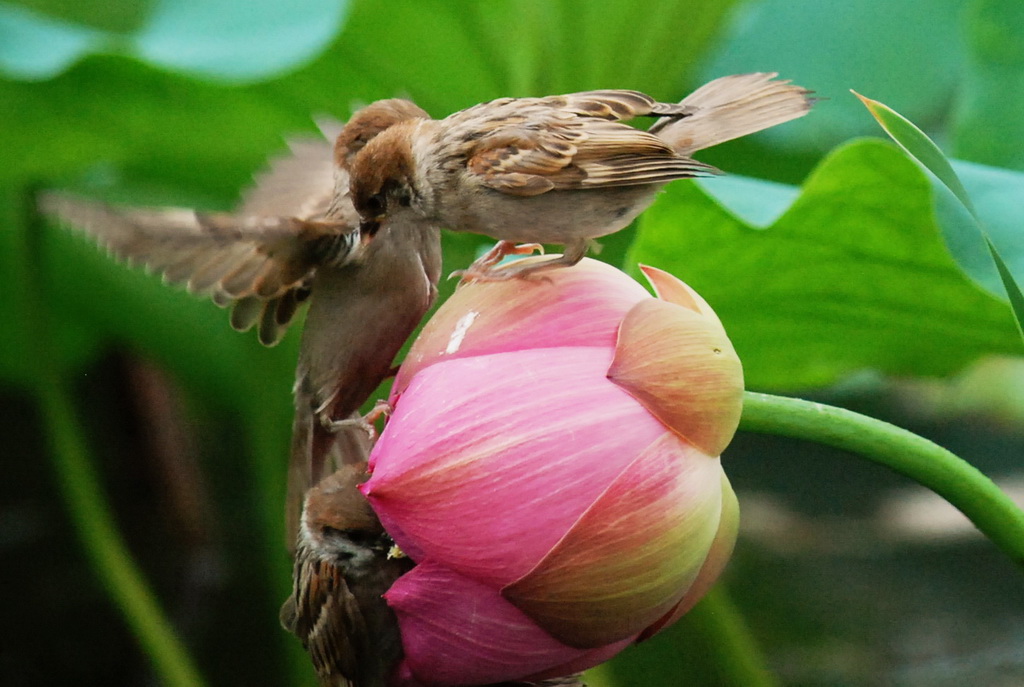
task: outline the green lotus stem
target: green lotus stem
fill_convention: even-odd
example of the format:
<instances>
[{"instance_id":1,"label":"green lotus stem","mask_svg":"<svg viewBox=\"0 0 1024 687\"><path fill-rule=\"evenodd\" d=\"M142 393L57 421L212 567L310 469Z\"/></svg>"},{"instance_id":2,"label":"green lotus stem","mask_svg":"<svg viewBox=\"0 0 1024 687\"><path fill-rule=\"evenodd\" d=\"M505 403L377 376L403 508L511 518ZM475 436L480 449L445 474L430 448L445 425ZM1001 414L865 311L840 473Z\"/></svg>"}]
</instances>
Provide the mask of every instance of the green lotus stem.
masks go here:
<instances>
[{"instance_id":1,"label":"green lotus stem","mask_svg":"<svg viewBox=\"0 0 1024 687\"><path fill-rule=\"evenodd\" d=\"M33 346L32 369L33 390L40 410L61 495L83 547L98 577L151 661L160 683L175 687L201 687L204 683L188 652L177 636L119 533L115 519L107 503L74 408L72 398L51 343L53 339L46 304L41 295L47 290L42 274L42 238L44 229L36 211L35 193L26 189L10 207L20 207L21 217L11 217L12 224L21 223L16 249L20 254L15 261L22 308Z\"/></svg>"},{"instance_id":2,"label":"green lotus stem","mask_svg":"<svg viewBox=\"0 0 1024 687\"><path fill-rule=\"evenodd\" d=\"M779 435L808 440L853 452L906 476L937 493L962 512L991 541L1019 565L1024 566L1024 512L986 476L967 462L945 449L913 433L883 421L840 408L803 400L746 391L742 416L739 428L744 431Z\"/></svg>"},{"instance_id":3,"label":"green lotus stem","mask_svg":"<svg viewBox=\"0 0 1024 687\"><path fill-rule=\"evenodd\" d=\"M714 665L722 684L740 687L776 687L779 683L775 676L768 670L760 647L751 633L741 612L735 607L724 584L719 581L684 618L688 628L701 638L703 648L711 654L708 663Z\"/></svg>"},{"instance_id":4,"label":"green lotus stem","mask_svg":"<svg viewBox=\"0 0 1024 687\"><path fill-rule=\"evenodd\" d=\"M75 418L70 394L57 379L44 381L37 393L51 447L51 453L64 501L94 569L135 636L151 659L156 673L163 684L178 687L200 687L203 683L185 648L178 638L121 537L106 501L81 431Z\"/></svg>"}]
</instances>

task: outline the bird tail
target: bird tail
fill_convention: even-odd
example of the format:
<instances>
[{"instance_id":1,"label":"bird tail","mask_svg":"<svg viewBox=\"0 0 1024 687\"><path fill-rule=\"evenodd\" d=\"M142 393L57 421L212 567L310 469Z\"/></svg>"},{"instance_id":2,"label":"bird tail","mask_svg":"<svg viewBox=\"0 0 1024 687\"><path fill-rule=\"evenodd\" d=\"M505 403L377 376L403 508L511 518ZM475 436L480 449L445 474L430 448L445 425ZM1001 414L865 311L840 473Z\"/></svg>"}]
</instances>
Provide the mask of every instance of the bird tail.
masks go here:
<instances>
[{"instance_id":1,"label":"bird tail","mask_svg":"<svg viewBox=\"0 0 1024 687\"><path fill-rule=\"evenodd\" d=\"M722 77L703 85L680 102L691 112L685 117L662 117L648 130L671 145L678 154L688 156L696 151L777 125L802 116L807 113L815 102L809 91L786 80L776 79L777 73L751 73Z\"/></svg>"}]
</instances>

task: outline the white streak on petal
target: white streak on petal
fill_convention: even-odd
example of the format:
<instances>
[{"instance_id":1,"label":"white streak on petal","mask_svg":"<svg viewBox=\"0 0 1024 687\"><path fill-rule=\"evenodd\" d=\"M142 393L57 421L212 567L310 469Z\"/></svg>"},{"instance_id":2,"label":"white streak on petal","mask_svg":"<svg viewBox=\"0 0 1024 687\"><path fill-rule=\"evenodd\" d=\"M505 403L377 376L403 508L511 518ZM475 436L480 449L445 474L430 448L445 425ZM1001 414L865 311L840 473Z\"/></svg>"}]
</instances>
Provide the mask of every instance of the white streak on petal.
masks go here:
<instances>
[{"instance_id":1,"label":"white streak on petal","mask_svg":"<svg viewBox=\"0 0 1024 687\"><path fill-rule=\"evenodd\" d=\"M469 329L478 316L479 312L470 310L457 321L445 350L445 354L453 354L458 351Z\"/></svg>"}]
</instances>

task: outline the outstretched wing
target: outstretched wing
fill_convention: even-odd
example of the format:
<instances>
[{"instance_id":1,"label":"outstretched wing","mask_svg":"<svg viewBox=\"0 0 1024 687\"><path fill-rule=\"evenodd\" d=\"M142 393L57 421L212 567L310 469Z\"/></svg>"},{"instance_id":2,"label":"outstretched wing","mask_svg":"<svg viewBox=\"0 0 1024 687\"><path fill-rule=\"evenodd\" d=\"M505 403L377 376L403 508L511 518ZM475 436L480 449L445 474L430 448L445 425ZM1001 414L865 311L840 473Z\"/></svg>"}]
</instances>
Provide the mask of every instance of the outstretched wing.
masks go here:
<instances>
[{"instance_id":1,"label":"outstretched wing","mask_svg":"<svg viewBox=\"0 0 1024 687\"><path fill-rule=\"evenodd\" d=\"M327 215L334 193L336 180L333 158L333 142L343 128L342 123L331 120L318 121L323 137L297 137L288 140L288 153L271 159L267 169L255 175L255 184L243 194L242 202L236 213L243 217L293 217L301 219L321 219ZM354 215L342 219L357 220Z\"/></svg>"},{"instance_id":2,"label":"outstretched wing","mask_svg":"<svg viewBox=\"0 0 1024 687\"><path fill-rule=\"evenodd\" d=\"M530 196L550 191L650 184L716 173L714 168L677 154L672 147L655 135L627 126L622 120L643 116L687 117L689 106L659 103L645 94L634 91L604 90L535 99L510 100L501 103L483 124L485 132L476 139L468 159L467 168L483 186L514 195Z\"/></svg>"},{"instance_id":3,"label":"outstretched wing","mask_svg":"<svg viewBox=\"0 0 1024 687\"><path fill-rule=\"evenodd\" d=\"M203 215L183 208L142 208L116 207L65 194L53 193L41 197L41 210L81 229L116 257L163 275L169 283L184 284L192 293L208 295L220 306L235 305L231 324L243 331L260 322L260 340L269 346L276 342L307 294L316 265L327 257L341 263L359 247L357 226L346 220L308 220L286 216L243 216L220 213Z\"/></svg>"},{"instance_id":4,"label":"outstretched wing","mask_svg":"<svg viewBox=\"0 0 1024 687\"><path fill-rule=\"evenodd\" d=\"M342 124L326 120L320 123L325 139L303 138L289 141L289 153L271 160L267 170L256 175L256 184L245 193L238 212L203 214L181 208L144 208L116 207L56 192L42 197L41 210L83 230L117 257L163 275L168 282L186 285L190 292L209 295L220 307L232 306L231 325L242 332L258 324L259 341L271 346L278 341L307 296L316 267L326 261L339 266L358 254L358 218L347 198L347 173L334 168L332 143ZM335 188L341 189L341 197L336 197Z\"/></svg>"}]
</instances>

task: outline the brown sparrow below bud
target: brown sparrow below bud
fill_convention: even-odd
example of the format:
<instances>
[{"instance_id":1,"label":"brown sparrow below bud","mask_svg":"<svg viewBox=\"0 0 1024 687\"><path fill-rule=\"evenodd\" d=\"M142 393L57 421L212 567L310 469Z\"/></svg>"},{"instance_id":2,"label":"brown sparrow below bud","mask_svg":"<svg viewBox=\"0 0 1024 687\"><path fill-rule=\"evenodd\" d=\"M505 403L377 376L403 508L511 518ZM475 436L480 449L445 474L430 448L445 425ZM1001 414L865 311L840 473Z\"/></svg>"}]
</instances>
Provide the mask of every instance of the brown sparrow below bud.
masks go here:
<instances>
[{"instance_id":1,"label":"brown sparrow below bud","mask_svg":"<svg viewBox=\"0 0 1024 687\"><path fill-rule=\"evenodd\" d=\"M419 222L483 234L502 240L496 248L465 273L469 278L504 279L579 262L592 239L623 229L652 202L657 192L670 180L716 173L715 168L689 158L694 151L802 116L813 104L808 91L765 72L722 77L705 85L677 104L665 104L636 91L604 90L541 98L506 98L480 104L439 120L413 119L390 128L368 144L352 161L351 180L352 201L368 229L385 219L408 228ZM519 243L564 243L564 255L544 261L493 269L499 259ZM635 130L621 121L643 116L662 116L648 131Z\"/></svg>"},{"instance_id":2,"label":"brown sparrow below bud","mask_svg":"<svg viewBox=\"0 0 1024 687\"><path fill-rule=\"evenodd\" d=\"M366 479L365 464L347 464L308 491L301 521L294 572L294 591L281 610L282 625L300 639L309 653L322 686L385 687L388 677L402 656L402 648L397 621L382 596L399 577L414 565L408 558L389 558L388 553L393 544L357 486Z\"/></svg>"},{"instance_id":3,"label":"brown sparrow below bud","mask_svg":"<svg viewBox=\"0 0 1024 687\"><path fill-rule=\"evenodd\" d=\"M401 637L396 618L382 597L395 581L415 565L409 558L391 556L393 543L357 486L367 478L365 463L351 462L325 478L307 493L301 520L293 578L293 593L283 604L280 615L282 626L297 636L309 653L323 687L384 687L402 655ZM568 676L532 683L504 683L490 687L583 687L578 676Z\"/></svg>"},{"instance_id":4,"label":"brown sparrow below bud","mask_svg":"<svg viewBox=\"0 0 1024 687\"><path fill-rule=\"evenodd\" d=\"M291 156L275 160L235 213L203 214L176 208L145 209L112 207L59 194L45 195L41 209L79 226L118 257L146 265L173 283L186 283L193 293L207 293L220 305L233 304L232 325L245 331L259 321L259 339L270 346L277 341L303 301L310 300L301 342L295 388L296 411L289 476L288 532L295 532L302 495L350 451L339 443L360 442L360 438L339 430L355 421L351 417L392 370L394 357L434 301L441 267L439 230L422 221L402 228L389 223L377 227L372 241L358 230L358 219L349 197L349 166L352 159L373 137L397 122L427 116L421 109L406 100L385 100L358 111L338 135L333 147L326 141L293 142Z\"/></svg>"}]
</instances>

